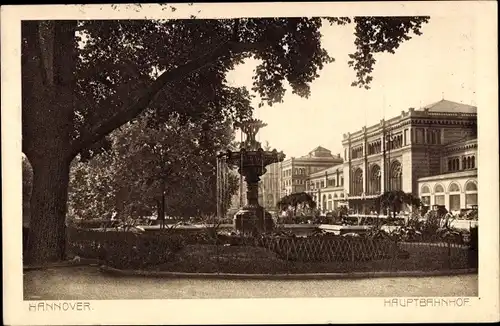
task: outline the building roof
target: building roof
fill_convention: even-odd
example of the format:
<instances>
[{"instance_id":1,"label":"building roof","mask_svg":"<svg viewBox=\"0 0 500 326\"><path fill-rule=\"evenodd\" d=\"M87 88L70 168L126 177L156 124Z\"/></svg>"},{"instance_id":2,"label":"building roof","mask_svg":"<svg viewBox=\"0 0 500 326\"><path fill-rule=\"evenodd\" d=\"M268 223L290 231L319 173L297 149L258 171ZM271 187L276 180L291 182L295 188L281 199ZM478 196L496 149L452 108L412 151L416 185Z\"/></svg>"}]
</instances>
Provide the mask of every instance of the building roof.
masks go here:
<instances>
[{"instance_id":1,"label":"building roof","mask_svg":"<svg viewBox=\"0 0 500 326\"><path fill-rule=\"evenodd\" d=\"M317 146L317 147L313 149L310 153L321 152L330 152L331 154L331 151L321 146Z\"/></svg>"},{"instance_id":2,"label":"building roof","mask_svg":"<svg viewBox=\"0 0 500 326\"><path fill-rule=\"evenodd\" d=\"M428 105L420 109L421 110L427 109L431 112L435 112L456 113L460 112L461 113L477 113L477 107L470 105L455 102L443 99L439 101Z\"/></svg>"},{"instance_id":3,"label":"building roof","mask_svg":"<svg viewBox=\"0 0 500 326\"><path fill-rule=\"evenodd\" d=\"M419 178L418 177L417 182L421 183L425 182L440 181L450 179L462 178L467 177L477 177L477 168L475 169L462 171L458 171L450 173L447 173L435 175Z\"/></svg>"},{"instance_id":4,"label":"building roof","mask_svg":"<svg viewBox=\"0 0 500 326\"><path fill-rule=\"evenodd\" d=\"M330 150L327 149L321 146L318 146L315 148L306 155L304 156L299 157L302 158L313 158L311 157L320 158L329 158L333 156Z\"/></svg>"}]
</instances>

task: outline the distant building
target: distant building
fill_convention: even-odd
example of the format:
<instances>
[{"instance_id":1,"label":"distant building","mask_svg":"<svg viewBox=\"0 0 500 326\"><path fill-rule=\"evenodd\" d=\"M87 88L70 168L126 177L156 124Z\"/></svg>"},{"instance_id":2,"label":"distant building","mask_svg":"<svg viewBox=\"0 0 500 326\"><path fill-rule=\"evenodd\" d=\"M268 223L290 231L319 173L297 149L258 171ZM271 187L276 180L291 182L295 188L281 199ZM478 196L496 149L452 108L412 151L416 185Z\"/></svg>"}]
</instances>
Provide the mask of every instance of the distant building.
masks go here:
<instances>
[{"instance_id":1,"label":"distant building","mask_svg":"<svg viewBox=\"0 0 500 326\"><path fill-rule=\"evenodd\" d=\"M293 193L306 191L306 181L311 174L337 164L341 164L343 160L339 153L334 157L329 149L318 146L306 155L298 158L293 157L279 163L272 164L267 167L267 172L261 178L259 190L259 200L260 204L270 211L276 211L279 200L284 196Z\"/></svg>"},{"instance_id":2,"label":"distant building","mask_svg":"<svg viewBox=\"0 0 500 326\"><path fill-rule=\"evenodd\" d=\"M317 208L322 212L326 212L331 211L340 206L347 206L344 189L343 164L341 163L320 171L311 174L306 181L306 190L313 198L313 199L317 204Z\"/></svg>"}]
</instances>

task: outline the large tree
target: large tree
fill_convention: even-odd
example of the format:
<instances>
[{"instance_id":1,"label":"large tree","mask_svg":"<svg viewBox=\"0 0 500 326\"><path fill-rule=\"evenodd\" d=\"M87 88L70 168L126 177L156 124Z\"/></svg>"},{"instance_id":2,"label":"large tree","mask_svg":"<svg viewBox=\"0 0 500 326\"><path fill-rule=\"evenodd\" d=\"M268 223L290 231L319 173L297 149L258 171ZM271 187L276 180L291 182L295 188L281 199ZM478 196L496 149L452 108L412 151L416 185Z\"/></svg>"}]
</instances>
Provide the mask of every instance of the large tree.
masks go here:
<instances>
[{"instance_id":1,"label":"large tree","mask_svg":"<svg viewBox=\"0 0 500 326\"><path fill-rule=\"evenodd\" d=\"M75 162L71 170L69 199L71 216L83 218L98 218L114 216L118 218L123 218L148 216L155 212L160 220L164 219L166 214L186 217L203 214L216 214L216 180L217 176L216 154L230 147L234 136L230 121L215 122L209 130L203 130L202 125L190 123L181 124L177 117L172 117L168 123L157 124L154 128L148 125L147 117L142 117L135 123L129 123L113 132L110 137L112 144L111 148L85 162ZM227 180L223 207L227 209L230 198L237 190L238 184L237 177L233 176Z\"/></svg>"},{"instance_id":2,"label":"large tree","mask_svg":"<svg viewBox=\"0 0 500 326\"><path fill-rule=\"evenodd\" d=\"M176 112L193 121L203 117L207 107L217 108L221 102L235 94L226 88L225 74L250 56L262 60L254 75L254 90L269 104L281 101L285 92L285 80L291 85L293 92L301 96L309 96L309 85L319 74L319 70L332 59L321 45L320 27L326 20L319 18L270 18L264 19L200 20L196 19L159 21L148 20L100 21L22 21L22 116L23 150L33 167L34 175L31 203L32 211L27 260L34 263L64 259L65 225L70 165L73 159L78 156L83 159L98 152L106 142L106 135L135 118L148 108L157 112L157 119L168 119L169 113ZM419 35L421 26L428 19L420 17L358 17L352 20L356 25L356 50L350 63L357 72L357 83L361 86L368 85L375 60L372 54L380 52L393 52L412 32ZM327 19L331 23L349 23L351 19ZM219 112L215 119L232 112Z\"/></svg>"}]
</instances>

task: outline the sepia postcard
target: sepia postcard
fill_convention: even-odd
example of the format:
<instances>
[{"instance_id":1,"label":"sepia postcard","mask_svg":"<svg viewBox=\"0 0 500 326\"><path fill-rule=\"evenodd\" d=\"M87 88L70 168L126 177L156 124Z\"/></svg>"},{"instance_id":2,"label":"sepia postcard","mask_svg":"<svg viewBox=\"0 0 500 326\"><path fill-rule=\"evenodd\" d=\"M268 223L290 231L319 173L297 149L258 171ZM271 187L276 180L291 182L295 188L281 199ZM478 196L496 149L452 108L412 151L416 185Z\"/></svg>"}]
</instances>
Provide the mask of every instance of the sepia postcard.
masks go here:
<instances>
[{"instance_id":1,"label":"sepia postcard","mask_svg":"<svg viewBox=\"0 0 500 326\"><path fill-rule=\"evenodd\" d=\"M5 325L227 324L429 322L499 322L499 219L497 3L492 1L395 1L391 2L189 3L70 5L14 5L1 7L3 303Z\"/></svg>"}]
</instances>

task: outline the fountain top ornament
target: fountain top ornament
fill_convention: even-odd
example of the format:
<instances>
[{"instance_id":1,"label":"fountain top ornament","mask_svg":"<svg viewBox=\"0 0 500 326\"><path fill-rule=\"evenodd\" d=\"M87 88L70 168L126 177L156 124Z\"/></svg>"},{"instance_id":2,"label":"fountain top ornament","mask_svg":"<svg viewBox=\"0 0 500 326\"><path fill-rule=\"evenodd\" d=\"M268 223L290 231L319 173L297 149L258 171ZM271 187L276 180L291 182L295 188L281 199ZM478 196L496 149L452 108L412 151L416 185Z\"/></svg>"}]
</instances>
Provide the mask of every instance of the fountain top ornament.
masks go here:
<instances>
[{"instance_id":1,"label":"fountain top ornament","mask_svg":"<svg viewBox=\"0 0 500 326\"><path fill-rule=\"evenodd\" d=\"M261 147L261 143L256 140L256 135L261 128L267 126L267 124L257 119L249 119L244 121L234 123L234 127L240 129L246 136L246 140L240 144L240 148L244 148L247 150L257 150Z\"/></svg>"},{"instance_id":2,"label":"fountain top ornament","mask_svg":"<svg viewBox=\"0 0 500 326\"><path fill-rule=\"evenodd\" d=\"M265 166L273 163L282 162L286 155L281 151L279 152L275 149L268 151L263 150L261 143L256 140L256 136L259 130L268 125L259 119L252 118L235 123L233 127L240 129L245 136L245 140L240 145L239 151L234 151L228 150L218 155L219 158L225 158L228 165L234 167L239 167L239 172L244 174L249 167L254 166L254 167L261 166L263 171L259 171L261 176L265 171Z\"/></svg>"}]
</instances>

